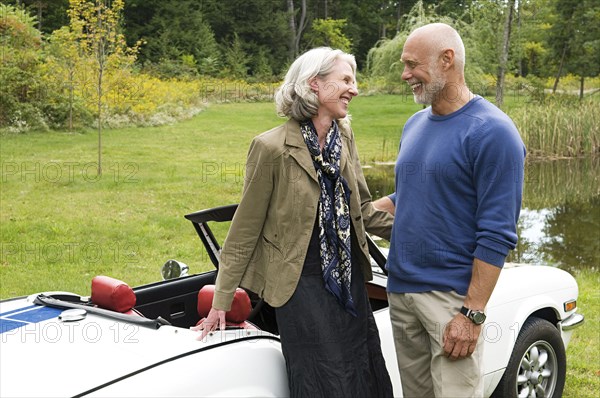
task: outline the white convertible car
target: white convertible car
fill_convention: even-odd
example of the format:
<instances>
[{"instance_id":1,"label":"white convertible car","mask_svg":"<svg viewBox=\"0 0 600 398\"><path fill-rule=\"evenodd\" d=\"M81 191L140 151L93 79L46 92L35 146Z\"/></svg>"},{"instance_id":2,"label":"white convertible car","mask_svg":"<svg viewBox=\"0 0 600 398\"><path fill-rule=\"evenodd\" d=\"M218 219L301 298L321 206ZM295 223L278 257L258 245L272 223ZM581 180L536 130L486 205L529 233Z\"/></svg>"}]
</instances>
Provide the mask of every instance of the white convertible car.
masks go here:
<instances>
[{"instance_id":1,"label":"white convertible car","mask_svg":"<svg viewBox=\"0 0 600 398\"><path fill-rule=\"evenodd\" d=\"M121 281L105 276L98 276L91 281L91 297L65 292L47 292L0 302L0 397L78 397L82 396L125 397L288 397L286 373L273 309L252 294L239 289L228 317L231 327L210 335L203 341L196 340L198 334L189 330L209 310L212 284L218 271L186 276L184 264L170 259L163 268L164 281L133 288ZM487 309L488 317L483 329L485 341L485 380L486 396L509 397L560 397L565 383L566 361L565 351L574 328L583 323L583 316L577 312L578 285L568 273L555 268L542 266L506 265ZM402 396L389 318L386 295L385 254L370 240L375 279L367 284L372 307L379 327L384 355L394 386L395 396ZM220 247L208 224L230 220L237 206L233 205L202 211L185 216L194 226L217 269Z\"/></svg>"}]
</instances>

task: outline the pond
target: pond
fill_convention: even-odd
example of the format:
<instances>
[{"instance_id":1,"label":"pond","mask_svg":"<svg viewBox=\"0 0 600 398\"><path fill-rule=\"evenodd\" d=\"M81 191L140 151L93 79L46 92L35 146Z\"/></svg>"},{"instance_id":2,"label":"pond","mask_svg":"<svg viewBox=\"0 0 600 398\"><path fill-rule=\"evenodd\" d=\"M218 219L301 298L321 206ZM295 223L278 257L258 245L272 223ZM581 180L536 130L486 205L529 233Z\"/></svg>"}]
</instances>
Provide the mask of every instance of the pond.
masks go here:
<instances>
[{"instance_id":1,"label":"pond","mask_svg":"<svg viewBox=\"0 0 600 398\"><path fill-rule=\"evenodd\" d=\"M506 261L556 266L566 270L587 268L596 270L600 264L600 159L596 158L543 161L528 161L526 165L522 209L518 225L519 241L517 247ZM364 168L364 173L373 197L377 198L391 193L394 189L394 166L389 164L380 164Z\"/></svg>"}]
</instances>

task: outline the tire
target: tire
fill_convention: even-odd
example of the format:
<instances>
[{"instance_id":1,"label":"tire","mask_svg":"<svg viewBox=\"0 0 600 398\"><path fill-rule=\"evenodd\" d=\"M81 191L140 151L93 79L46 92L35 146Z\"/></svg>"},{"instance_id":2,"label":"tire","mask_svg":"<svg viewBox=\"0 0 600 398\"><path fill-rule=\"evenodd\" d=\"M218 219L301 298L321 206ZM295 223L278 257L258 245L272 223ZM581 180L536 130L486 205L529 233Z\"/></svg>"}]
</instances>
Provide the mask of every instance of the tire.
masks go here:
<instances>
[{"instance_id":1,"label":"tire","mask_svg":"<svg viewBox=\"0 0 600 398\"><path fill-rule=\"evenodd\" d=\"M518 336L506 369L503 376L491 397L498 398L544 397L561 398L564 387L566 372L566 356L563 342L559 330L549 322L540 318L529 318L525 323Z\"/></svg>"}]
</instances>

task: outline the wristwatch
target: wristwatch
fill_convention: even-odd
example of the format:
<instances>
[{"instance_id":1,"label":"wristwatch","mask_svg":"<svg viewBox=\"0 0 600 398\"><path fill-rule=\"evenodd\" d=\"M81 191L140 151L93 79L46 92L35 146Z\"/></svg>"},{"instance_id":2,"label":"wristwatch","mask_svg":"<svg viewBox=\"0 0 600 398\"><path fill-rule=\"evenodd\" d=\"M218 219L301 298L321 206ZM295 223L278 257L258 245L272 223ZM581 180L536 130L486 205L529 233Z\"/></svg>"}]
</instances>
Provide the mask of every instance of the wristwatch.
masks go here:
<instances>
[{"instance_id":1,"label":"wristwatch","mask_svg":"<svg viewBox=\"0 0 600 398\"><path fill-rule=\"evenodd\" d=\"M483 324L486 318L486 316L484 312L475 310L472 310L463 306L462 307L460 311L460 312L472 321L474 324L479 325Z\"/></svg>"}]
</instances>

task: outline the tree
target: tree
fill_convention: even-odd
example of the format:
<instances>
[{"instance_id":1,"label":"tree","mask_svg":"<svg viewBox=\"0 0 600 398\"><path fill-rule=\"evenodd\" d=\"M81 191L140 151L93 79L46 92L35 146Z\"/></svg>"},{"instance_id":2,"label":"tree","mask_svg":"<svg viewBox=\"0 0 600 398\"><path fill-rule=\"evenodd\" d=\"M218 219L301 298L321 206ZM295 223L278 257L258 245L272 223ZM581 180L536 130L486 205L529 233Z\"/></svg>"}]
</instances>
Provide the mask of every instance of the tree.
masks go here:
<instances>
[{"instance_id":1,"label":"tree","mask_svg":"<svg viewBox=\"0 0 600 398\"><path fill-rule=\"evenodd\" d=\"M35 27L36 19L28 14L24 9L2 4L0 4L0 56L1 60L0 67L0 126L8 126L17 132L32 127L43 127L44 123L36 103L40 94L39 85L41 54L39 50L41 45L41 34Z\"/></svg>"},{"instance_id":2,"label":"tree","mask_svg":"<svg viewBox=\"0 0 600 398\"><path fill-rule=\"evenodd\" d=\"M497 78L496 95L496 105L500 108L503 104L503 98L504 82L509 52L510 40L513 16L515 4L515 0L508 0L506 14L506 20L504 28L503 40L499 63Z\"/></svg>"},{"instance_id":3,"label":"tree","mask_svg":"<svg viewBox=\"0 0 600 398\"><path fill-rule=\"evenodd\" d=\"M287 0L288 9L289 27L291 34L289 48L289 55L288 60L291 61L296 58L299 53L300 42L304 29L306 28L307 22L306 16L307 10L306 0L301 0L300 13L300 17L298 23L296 21L296 12L294 2L294 0Z\"/></svg>"},{"instance_id":4,"label":"tree","mask_svg":"<svg viewBox=\"0 0 600 398\"><path fill-rule=\"evenodd\" d=\"M73 130L73 112L75 95L76 73L80 67L80 54L75 35L68 26L65 26L53 32L49 39L48 44L46 49L47 53L46 61L49 71L54 78L54 82L63 86L56 89L59 94L65 86L68 92L67 101L68 110L67 121L67 126L69 130Z\"/></svg>"},{"instance_id":5,"label":"tree","mask_svg":"<svg viewBox=\"0 0 600 398\"><path fill-rule=\"evenodd\" d=\"M307 41L309 42L311 47L316 46L327 46L341 50L345 52L350 52L352 44L350 40L344 35L343 30L346 25L346 19L336 20L329 18L327 19L315 19L312 24L311 30L307 35Z\"/></svg>"},{"instance_id":6,"label":"tree","mask_svg":"<svg viewBox=\"0 0 600 398\"><path fill-rule=\"evenodd\" d=\"M129 64L134 61L137 48L128 48L120 28L121 16L124 5L123 0L70 0L70 7L68 11L70 19L70 26L80 46L81 53L93 60L95 64L95 78L94 86L96 95L97 113L98 148L98 175L102 175L102 134L103 112L103 98L105 90L105 73L108 67L117 69L123 64Z\"/></svg>"},{"instance_id":7,"label":"tree","mask_svg":"<svg viewBox=\"0 0 600 398\"><path fill-rule=\"evenodd\" d=\"M213 31L202 9L201 3L193 0L182 0L177 2L152 0L131 0L125 3L124 16L127 22L126 33L127 31L129 45L134 45L137 41L141 40L148 44L141 47L139 59L141 63L151 62L156 63L181 60L183 56L193 55L197 71L203 74L214 74L221 59L221 54Z\"/></svg>"},{"instance_id":8,"label":"tree","mask_svg":"<svg viewBox=\"0 0 600 398\"><path fill-rule=\"evenodd\" d=\"M573 35L568 43L571 50L571 55L566 61L565 69L569 72L578 76L580 80L579 98L583 100L584 94L584 82L586 77L592 77L597 76L600 72L600 5L597 1L586 0L579 2L573 13L573 20L578 22L573 32Z\"/></svg>"},{"instance_id":9,"label":"tree","mask_svg":"<svg viewBox=\"0 0 600 398\"><path fill-rule=\"evenodd\" d=\"M30 14L36 18L37 29L44 34L49 34L63 26L68 24L68 17L66 12L69 4L69 0L5 0L2 2L10 5L14 5L25 8Z\"/></svg>"},{"instance_id":10,"label":"tree","mask_svg":"<svg viewBox=\"0 0 600 398\"><path fill-rule=\"evenodd\" d=\"M579 0L554 0L555 19L549 32L548 41L554 58L559 59L553 87L553 93L556 91L560 78L563 74L567 61L573 57L577 58L578 56L574 50L579 25L581 21L577 20L577 9L586 3Z\"/></svg>"},{"instance_id":11,"label":"tree","mask_svg":"<svg viewBox=\"0 0 600 398\"><path fill-rule=\"evenodd\" d=\"M225 53L226 63L226 74L233 77L238 78L246 78L248 71L248 57L242 48L242 44L236 32L230 46L226 49Z\"/></svg>"},{"instance_id":12,"label":"tree","mask_svg":"<svg viewBox=\"0 0 600 398\"><path fill-rule=\"evenodd\" d=\"M392 39L382 39L369 52L367 59L367 74L376 78L383 78L387 84L393 87L402 83L401 75L403 69L403 65L400 60L404 44L411 31L426 24L436 22L442 22L452 25L456 25L456 22L447 17L440 17L435 14L433 8L427 8L422 1L418 1L407 15L399 33Z\"/></svg>"}]
</instances>

